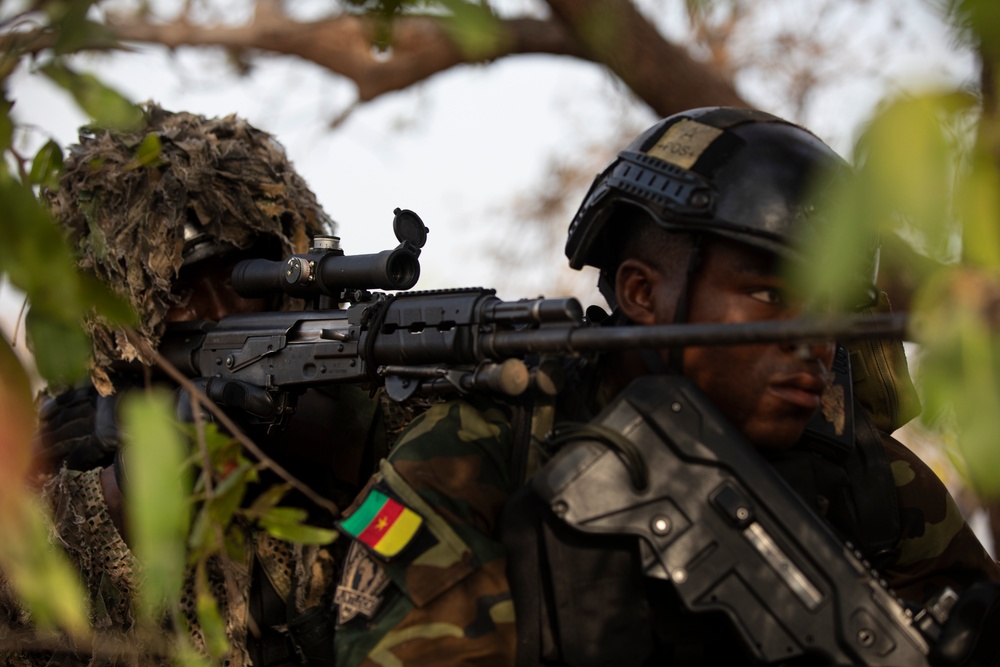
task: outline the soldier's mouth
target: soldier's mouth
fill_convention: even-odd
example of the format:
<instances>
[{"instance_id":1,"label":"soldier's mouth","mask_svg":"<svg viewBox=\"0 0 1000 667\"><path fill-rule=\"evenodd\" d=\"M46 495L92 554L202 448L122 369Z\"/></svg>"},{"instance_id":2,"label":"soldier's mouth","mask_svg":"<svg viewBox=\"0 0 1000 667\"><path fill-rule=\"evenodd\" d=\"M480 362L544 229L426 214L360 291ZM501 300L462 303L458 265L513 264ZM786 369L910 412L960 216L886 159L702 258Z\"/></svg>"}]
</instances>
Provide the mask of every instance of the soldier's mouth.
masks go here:
<instances>
[{"instance_id":1,"label":"soldier's mouth","mask_svg":"<svg viewBox=\"0 0 1000 667\"><path fill-rule=\"evenodd\" d=\"M826 386L825 380L818 376L810 373L797 373L792 375L781 377L769 385L768 390L782 400L795 406L810 410L817 410L821 404L821 398Z\"/></svg>"}]
</instances>

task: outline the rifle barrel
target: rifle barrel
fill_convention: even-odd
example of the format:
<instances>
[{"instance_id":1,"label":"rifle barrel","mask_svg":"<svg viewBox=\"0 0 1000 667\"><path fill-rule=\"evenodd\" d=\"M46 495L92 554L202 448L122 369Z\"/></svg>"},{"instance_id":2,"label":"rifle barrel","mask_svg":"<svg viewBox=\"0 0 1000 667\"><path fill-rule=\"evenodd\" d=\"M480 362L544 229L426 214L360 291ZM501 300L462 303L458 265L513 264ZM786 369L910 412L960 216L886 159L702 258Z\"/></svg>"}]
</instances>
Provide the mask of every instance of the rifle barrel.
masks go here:
<instances>
[{"instance_id":1,"label":"rifle barrel","mask_svg":"<svg viewBox=\"0 0 1000 667\"><path fill-rule=\"evenodd\" d=\"M523 331L499 331L486 336L482 346L500 358L528 353L582 353L630 347L685 347L797 342L804 343L833 340L844 343L865 339L892 338L906 338L908 317L904 314L877 314L834 318L747 322L735 324L703 323L613 327L565 327Z\"/></svg>"}]
</instances>

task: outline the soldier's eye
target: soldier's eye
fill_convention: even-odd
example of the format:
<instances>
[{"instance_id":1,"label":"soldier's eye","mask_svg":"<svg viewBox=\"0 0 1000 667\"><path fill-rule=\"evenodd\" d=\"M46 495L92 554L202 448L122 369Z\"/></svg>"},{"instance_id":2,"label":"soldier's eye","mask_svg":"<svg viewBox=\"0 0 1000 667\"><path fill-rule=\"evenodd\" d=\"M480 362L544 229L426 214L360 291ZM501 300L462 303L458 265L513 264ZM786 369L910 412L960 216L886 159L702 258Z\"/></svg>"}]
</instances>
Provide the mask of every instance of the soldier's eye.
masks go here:
<instances>
[{"instance_id":1,"label":"soldier's eye","mask_svg":"<svg viewBox=\"0 0 1000 667\"><path fill-rule=\"evenodd\" d=\"M780 305L785 304L786 300L782 291L775 288L758 289L750 293L750 297L758 301L771 305Z\"/></svg>"}]
</instances>

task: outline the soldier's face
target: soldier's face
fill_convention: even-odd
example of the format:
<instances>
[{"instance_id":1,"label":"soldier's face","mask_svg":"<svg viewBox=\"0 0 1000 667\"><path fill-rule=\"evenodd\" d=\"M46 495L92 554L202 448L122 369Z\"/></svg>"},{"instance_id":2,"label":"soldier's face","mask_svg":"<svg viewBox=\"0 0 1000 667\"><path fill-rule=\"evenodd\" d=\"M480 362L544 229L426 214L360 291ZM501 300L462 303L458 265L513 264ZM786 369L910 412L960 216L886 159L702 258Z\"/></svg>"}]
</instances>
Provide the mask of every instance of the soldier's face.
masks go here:
<instances>
[{"instance_id":1,"label":"soldier's face","mask_svg":"<svg viewBox=\"0 0 1000 667\"><path fill-rule=\"evenodd\" d=\"M167 321L174 322L205 320L216 321L229 314L264 311L266 304L264 299L248 299L239 295L232 286L231 277L232 269L241 257L237 257L221 261L205 260L185 268L174 282L172 291L183 298L181 303L172 307L167 314Z\"/></svg>"},{"instance_id":2,"label":"soldier's face","mask_svg":"<svg viewBox=\"0 0 1000 667\"><path fill-rule=\"evenodd\" d=\"M798 442L810 418L820 406L835 348L833 342L814 345L766 344L686 348L684 355L684 371L756 447L764 448L787 448ZM706 244L702 265L695 275L691 288L689 318L690 322L731 323L794 318L800 314L800 308L789 300L788 290L773 256L735 243L715 241ZM664 310L661 321L668 322L673 313Z\"/></svg>"}]
</instances>

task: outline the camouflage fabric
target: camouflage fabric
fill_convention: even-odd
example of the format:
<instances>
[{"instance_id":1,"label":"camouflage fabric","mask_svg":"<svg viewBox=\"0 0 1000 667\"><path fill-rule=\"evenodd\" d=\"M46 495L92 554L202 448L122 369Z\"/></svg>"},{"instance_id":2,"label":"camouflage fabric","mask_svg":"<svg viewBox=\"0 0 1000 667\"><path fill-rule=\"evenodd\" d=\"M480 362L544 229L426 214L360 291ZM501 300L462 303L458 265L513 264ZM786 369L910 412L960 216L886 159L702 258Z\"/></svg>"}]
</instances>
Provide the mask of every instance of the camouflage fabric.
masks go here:
<instances>
[{"instance_id":1,"label":"camouflage fabric","mask_svg":"<svg viewBox=\"0 0 1000 667\"><path fill-rule=\"evenodd\" d=\"M903 598L917 602L924 601L946 584L960 590L983 578L1000 583L1000 566L986 551L969 526L951 495L933 471L905 446L891 437L885 437L884 442L897 488L902 531L899 554L894 563L881 571L891 586Z\"/></svg>"},{"instance_id":2,"label":"camouflage fabric","mask_svg":"<svg viewBox=\"0 0 1000 667\"><path fill-rule=\"evenodd\" d=\"M368 486L384 485L403 503L424 519L423 533L396 558L385 562L359 546L353 549L338 591L337 665L365 665L510 665L514 659L514 619L502 547L493 537L496 519L513 488L508 473L512 449L511 414L504 406L487 402L455 401L432 406L403 432L391 455ZM358 604L344 604L367 595L373 600L370 608L358 611ZM349 516L357 509L357 503L344 512ZM366 496L367 489L359 495L359 502Z\"/></svg>"},{"instance_id":3,"label":"camouflage fabric","mask_svg":"<svg viewBox=\"0 0 1000 667\"><path fill-rule=\"evenodd\" d=\"M52 529L52 540L64 548L71 561L81 572L91 603L91 624L109 652L119 645L124 652L128 648L127 632L135 622L131 599L137 572L136 562L112 522L103 498L99 479L100 469L83 472L65 470L47 483L43 497L55 517ZM0 628L0 638L7 632L11 640L21 637L31 638L31 618L19 605L12 591L6 588L0 575L0 620L5 621ZM12 643L0 642L0 663L15 665L46 665L52 652L9 651Z\"/></svg>"},{"instance_id":4,"label":"camouflage fabric","mask_svg":"<svg viewBox=\"0 0 1000 667\"><path fill-rule=\"evenodd\" d=\"M165 313L182 298L171 293L171 285L181 266L186 222L217 240L242 249L265 237L275 240L283 253L306 251L310 235L332 232L333 224L274 138L234 115L215 120L188 113L174 113L147 102L143 127L131 133L81 129L79 144L70 147L57 190L43 193L55 217L64 226L71 246L79 250L78 264L127 298L138 315L138 331L154 349L165 328ZM94 341L92 372L94 384L104 396L114 391L106 369L113 361L143 358L121 335L96 318L87 324ZM150 135L159 139L159 153L152 156L141 154Z\"/></svg>"}]
</instances>

